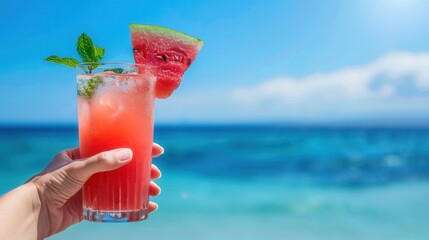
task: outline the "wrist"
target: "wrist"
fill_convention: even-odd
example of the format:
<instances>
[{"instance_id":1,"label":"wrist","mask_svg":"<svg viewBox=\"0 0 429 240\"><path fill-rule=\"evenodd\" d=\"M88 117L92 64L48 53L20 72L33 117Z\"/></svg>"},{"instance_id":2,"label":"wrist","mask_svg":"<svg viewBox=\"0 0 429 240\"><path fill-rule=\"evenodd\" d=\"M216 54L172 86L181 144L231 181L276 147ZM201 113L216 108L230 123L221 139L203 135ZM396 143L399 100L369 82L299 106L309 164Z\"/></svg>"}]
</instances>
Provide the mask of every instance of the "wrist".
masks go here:
<instances>
[{"instance_id":1,"label":"wrist","mask_svg":"<svg viewBox=\"0 0 429 240\"><path fill-rule=\"evenodd\" d=\"M38 228L39 216L41 208L41 204L36 186L31 183L27 183L9 192L0 198L0 211L2 215L7 217L7 220L0 223L0 232L10 239L42 239L43 236L38 236Z\"/></svg>"},{"instance_id":2,"label":"wrist","mask_svg":"<svg viewBox=\"0 0 429 240\"><path fill-rule=\"evenodd\" d=\"M30 204L31 208L29 219L31 217L32 221L31 226L33 231L36 231L35 236L37 236L36 240L37 239L42 239L47 236L42 236L39 228L40 224L41 213L42 207L41 201L39 196L39 192L35 184L31 182L22 185L24 194L28 197L28 204Z\"/></svg>"}]
</instances>

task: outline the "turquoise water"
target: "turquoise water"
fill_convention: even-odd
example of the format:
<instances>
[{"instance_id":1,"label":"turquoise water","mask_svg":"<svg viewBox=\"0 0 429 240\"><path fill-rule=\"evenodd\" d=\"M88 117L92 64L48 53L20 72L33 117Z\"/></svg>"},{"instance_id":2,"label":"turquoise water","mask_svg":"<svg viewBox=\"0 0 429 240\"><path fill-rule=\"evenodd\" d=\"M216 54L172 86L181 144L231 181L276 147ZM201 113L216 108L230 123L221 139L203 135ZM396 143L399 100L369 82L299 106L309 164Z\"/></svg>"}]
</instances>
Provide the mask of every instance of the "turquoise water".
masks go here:
<instances>
[{"instance_id":1,"label":"turquoise water","mask_svg":"<svg viewBox=\"0 0 429 240\"><path fill-rule=\"evenodd\" d=\"M429 129L323 128L301 128L254 126L191 126L183 127L163 126L156 128L155 140L165 147L166 153L153 161L163 170L163 177L157 181L162 188L162 193L156 200L161 207L144 222L123 224L106 224L83 222L49 239L366 239L429 239ZM57 128L0 128L1 194L16 187L45 166L57 151L77 145L77 133L74 127Z\"/></svg>"}]
</instances>

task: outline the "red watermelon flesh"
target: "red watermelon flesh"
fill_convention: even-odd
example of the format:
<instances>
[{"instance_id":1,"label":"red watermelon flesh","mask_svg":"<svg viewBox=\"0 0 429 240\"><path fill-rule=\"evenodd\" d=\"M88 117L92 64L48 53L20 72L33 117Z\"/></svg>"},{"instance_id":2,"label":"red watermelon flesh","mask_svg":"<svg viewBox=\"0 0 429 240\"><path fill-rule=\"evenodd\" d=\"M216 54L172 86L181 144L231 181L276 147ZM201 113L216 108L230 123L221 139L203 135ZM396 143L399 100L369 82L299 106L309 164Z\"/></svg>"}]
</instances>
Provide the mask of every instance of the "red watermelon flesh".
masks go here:
<instances>
[{"instance_id":1,"label":"red watermelon flesh","mask_svg":"<svg viewBox=\"0 0 429 240\"><path fill-rule=\"evenodd\" d=\"M139 64L149 64L157 67L157 80L155 88L155 93L157 98L166 98L170 96L175 89L179 86L183 74L195 59L197 54L203 45L203 41L180 32L167 28L149 25L137 24L131 24L130 27L135 62Z\"/></svg>"}]
</instances>

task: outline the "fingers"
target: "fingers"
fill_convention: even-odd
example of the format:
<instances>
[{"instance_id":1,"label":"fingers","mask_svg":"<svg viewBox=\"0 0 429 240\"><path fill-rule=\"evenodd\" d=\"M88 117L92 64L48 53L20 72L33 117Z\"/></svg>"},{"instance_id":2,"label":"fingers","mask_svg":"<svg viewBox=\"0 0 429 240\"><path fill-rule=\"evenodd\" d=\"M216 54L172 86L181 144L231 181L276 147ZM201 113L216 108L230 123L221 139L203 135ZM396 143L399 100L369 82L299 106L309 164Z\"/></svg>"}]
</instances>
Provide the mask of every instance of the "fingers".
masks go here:
<instances>
[{"instance_id":1,"label":"fingers","mask_svg":"<svg viewBox=\"0 0 429 240\"><path fill-rule=\"evenodd\" d=\"M65 152L67 155L71 160L78 159L80 158L80 148L78 147L74 147L76 148L73 148L65 150Z\"/></svg>"},{"instance_id":2,"label":"fingers","mask_svg":"<svg viewBox=\"0 0 429 240\"><path fill-rule=\"evenodd\" d=\"M78 147L70 149L69 149L62 151L56 155L53 159L42 171L39 175L42 175L46 173L51 172L66 165L70 163L75 159L80 158L80 154L79 149Z\"/></svg>"},{"instance_id":3,"label":"fingers","mask_svg":"<svg viewBox=\"0 0 429 240\"><path fill-rule=\"evenodd\" d=\"M164 151L163 147L156 143L153 143L152 154L153 157L157 157L163 154L164 152ZM153 164L152 163L151 170L151 177L152 179L156 179L161 177L161 173L159 169Z\"/></svg>"},{"instance_id":4,"label":"fingers","mask_svg":"<svg viewBox=\"0 0 429 240\"><path fill-rule=\"evenodd\" d=\"M65 167L69 168L67 172L74 178L83 184L89 177L96 173L108 171L116 169L130 162L132 158L132 153L131 149L125 148L117 149L100 153L87 159L83 159L79 161L74 161ZM159 186L152 181L149 186L149 196L157 196L162 192ZM159 169L154 165L152 165L151 170L151 178L153 179L161 177L161 173ZM163 153L163 148L155 143L153 146L153 156L158 156ZM74 149L67 150L67 155L71 158L76 157L80 149L76 148ZM158 207L157 203L149 202L149 212L155 211Z\"/></svg>"},{"instance_id":5,"label":"fingers","mask_svg":"<svg viewBox=\"0 0 429 240\"><path fill-rule=\"evenodd\" d=\"M152 182L150 182L149 189L149 195L152 196L157 196L161 193L161 189L156 183Z\"/></svg>"},{"instance_id":6,"label":"fingers","mask_svg":"<svg viewBox=\"0 0 429 240\"><path fill-rule=\"evenodd\" d=\"M133 154L131 149L125 148L117 149L100 153L89 158L81 161L73 161L71 164L67 165L69 172L80 181L85 181L91 176L96 173L101 172L110 171L118 168L130 162Z\"/></svg>"},{"instance_id":7,"label":"fingers","mask_svg":"<svg viewBox=\"0 0 429 240\"><path fill-rule=\"evenodd\" d=\"M160 178L162 174L161 173L161 172L157 166L153 164L152 163L151 170L151 179L156 179Z\"/></svg>"},{"instance_id":8,"label":"fingers","mask_svg":"<svg viewBox=\"0 0 429 240\"><path fill-rule=\"evenodd\" d=\"M149 202L149 212L152 212L158 209L158 205L154 202Z\"/></svg>"},{"instance_id":9,"label":"fingers","mask_svg":"<svg viewBox=\"0 0 429 240\"><path fill-rule=\"evenodd\" d=\"M75 147L75 148L68 149L63 152L72 160L79 159L80 157L80 149L79 147ZM152 155L153 157L157 157L163 154L164 152L164 148L158 144L157 143L153 143L152 151Z\"/></svg>"},{"instance_id":10,"label":"fingers","mask_svg":"<svg viewBox=\"0 0 429 240\"><path fill-rule=\"evenodd\" d=\"M152 153L152 157L157 157L163 154L164 152L164 148L159 145L160 144L154 143L153 142Z\"/></svg>"},{"instance_id":11,"label":"fingers","mask_svg":"<svg viewBox=\"0 0 429 240\"><path fill-rule=\"evenodd\" d=\"M151 181L149 187L149 195L152 196L158 196L161 192L161 188L155 183ZM153 145L152 152L152 156L155 157L162 155L164 153L164 149L159 145L155 143ZM157 166L153 164L152 163L151 170L151 179L156 179L161 177L161 172ZM158 205L154 202L149 202L149 212L152 212L157 210L158 209Z\"/></svg>"}]
</instances>

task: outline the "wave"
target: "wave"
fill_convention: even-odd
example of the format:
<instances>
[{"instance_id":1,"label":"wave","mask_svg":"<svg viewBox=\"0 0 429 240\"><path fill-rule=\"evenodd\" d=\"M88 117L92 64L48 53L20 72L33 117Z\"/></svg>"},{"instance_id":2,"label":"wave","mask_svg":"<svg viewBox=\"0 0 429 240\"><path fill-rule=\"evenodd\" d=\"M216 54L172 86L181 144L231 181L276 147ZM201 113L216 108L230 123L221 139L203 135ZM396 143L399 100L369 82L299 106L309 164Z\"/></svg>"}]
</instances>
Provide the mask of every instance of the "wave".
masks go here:
<instances>
[{"instance_id":1,"label":"wave","mask_svg":"<svg viewBox=\"0 0 429 240\"><path fill-rule=\"evenodd\" d=\"M264 126L166 126L155 128L155 141L163 145L166 150L165 155L153 161L165 169L219 178L247 179L252 178L274 178L301 179L323 183L360 185L398 181L429 179L429 129L336 128L319 128ZM24 165L27 169L41 169L55 153L63 149L73 147L78 144L76 127L28 127L2 128L0 132L0 153L2 164L1 171L21 171Z\"/></svg>"}]
</instances>

